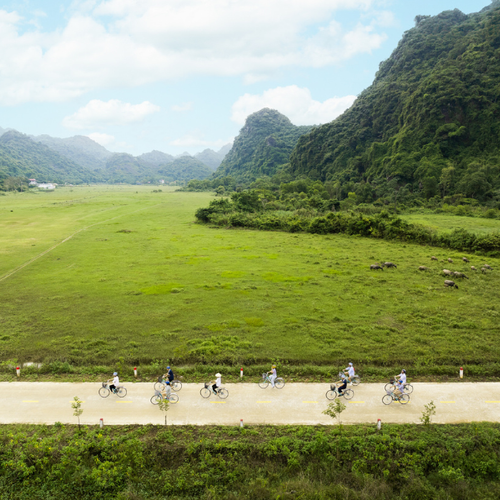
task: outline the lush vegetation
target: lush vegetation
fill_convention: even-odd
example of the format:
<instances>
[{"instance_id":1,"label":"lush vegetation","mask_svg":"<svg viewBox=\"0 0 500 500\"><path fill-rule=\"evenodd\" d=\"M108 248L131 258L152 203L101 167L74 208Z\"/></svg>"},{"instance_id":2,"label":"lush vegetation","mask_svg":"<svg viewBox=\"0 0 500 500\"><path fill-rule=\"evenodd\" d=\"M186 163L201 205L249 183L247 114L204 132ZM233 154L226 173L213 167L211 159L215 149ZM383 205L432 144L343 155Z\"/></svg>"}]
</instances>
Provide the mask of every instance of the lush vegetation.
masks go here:
<instances>
[{"instance_id":1,"label":"lush vegetation","mask_svg":"<svg viewBox=\"0 0 500 500\"><path fill-rule=\"evenodd\" d=\"M478 14L465 15L458 10L445 12L435 17L417 16L416 27L407 32L389 59L383 62L373 84L362 93L351 108L333 122L322 126L301 137L290 159L292 175L333 182L345 194L355 192L362 202L371 203L387 192L404 204L417 198L449 197L456 194L482 201L500 200L500 126L497 118L500 112L500 89L497 84L500 74L499 39L500 21L500 3L496 1Z\"/></svg>"},{"instance_id":2,"label":"lush vegetation","mask_svg":"<svg viewBox=\"0 0 500 500\"><path fill-rule=\"evenodd\" d=\"M4 499L63 499L76 496L81 499L184 499L191 498L220 499L345 499L372 500L417 498L421 500L460 498L497 499L500 495L500 427L494 424L481 424L436 426L384 425L379 432L374 426L322 427L189 427L155 426L102 428L58 425L50 426L0 426L0 488Z\"/></svg>"},{"instance_id":3,"label":"lush vegetation","mask_svg":"<svg viewBox=\"0 0 500 500\"><path fill-rule=\"evenodd\" d=\"M95 182L99 177L93 172L75 163L43 144L33 141L27 136L15 131L6 131L0 138L0 182L10 177L35 178L39 181L62 183L67 182L72 183Z\"/></svg>"},{"instance_id":4,"label":"lush vegetation","mask_svg":"<svg viewBox=\"0 0 500 500\"><path fill-rule=\"evenodd\" d=\"M289 157L300 136L311 130L310 126L295 127L287 117L274 110L265 108L248 116L244 126L235 140L232 148L226 156L215 173L215 177L225 177L229 176L244 181L250 181L263 176L272 176L289 162Z\"/></svg>"},{"instance_id":5,"label":"lush vegetation","mask_svg":"<svg viewBox=\"0 0 500 500\"><path fill-rule=\"evenodd\" d=\"M156 360L168 358L188 376L223 365L237 376L241 362L257 376L261 366L279 358L284 376L321 376L326 379L349 359L359 366L363 377L385 378L389 372L404 365L414 376L455 377L457 366L465 365L471 377L499 377L498 306L499 260L440 248L338 234L329 235L246 230L225 231L194 223L194 212L214 198L207 193L160 192L147 186L103 186L59 189L53 192L25 192L0 196L0 279L73 234L72 238L0 282L3 290L0 305L0 366L3 380L13 375L12 365L29 361L43 363L42 368L30 367L31 380L55 373L100 374L115 366L149 366ZM441 271L444 267L464 273L471 279L460 281L458 290L446 289ZM465 254L477 268L488 262L495 269L487 274L474 273L460 260ZM399 268L376 272L368 267L375 262L394 261ZM430 267L428 272L417 271L420 264ZM429 259L434 253L441 261L434 263ZM456 263L441 262L450 256Z\"/></svg>"}]
</instances>

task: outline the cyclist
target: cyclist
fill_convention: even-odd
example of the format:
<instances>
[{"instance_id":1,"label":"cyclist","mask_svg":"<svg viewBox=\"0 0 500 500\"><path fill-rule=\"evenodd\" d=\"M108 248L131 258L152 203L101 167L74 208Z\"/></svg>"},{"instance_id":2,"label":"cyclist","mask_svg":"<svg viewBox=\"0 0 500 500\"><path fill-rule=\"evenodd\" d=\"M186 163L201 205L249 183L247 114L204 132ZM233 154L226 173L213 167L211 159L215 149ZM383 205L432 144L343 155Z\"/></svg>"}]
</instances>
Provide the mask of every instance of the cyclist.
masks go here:
<instances>
[{"instance_id":1,"label":"cyclist","mask_svg":"<svg viewBox=\"0 0 500 500\"><path fill-rule=\"evenodd\" d=\"M167 366L167 371L164 375L163 373L163 380L166 381L168 380L171 384L173 382L174 378L174 374L170 366Z\"/></svg>"},{"instance_id":2,"label":"cyclist","mask_svg":"<svg viewBox=\"0 0 500 500\"><path fill-rule=\"evenodd\" d=\"M271 387L274 388L275 386L275 381L277 377L276 365L272 365L271 371L268 372L269 376L270 375L269 379L271 383Z\"/></svg>"},{"instance_id":3,"label":"cyclist","mask_svg":"<svg viewBox=\"0 0 500 500\"><path fill-rule=\"evenodd\" d=\"M344 369L344 372L348 375L348 379L350 383L351 386L352 384L352 380L351 380L355 375L355 370L352 362L349 362L349 363L348 367Z\"/></svg>"},{"instance_id":4,"label":"cyclist","mask_svg":"<svg viewBox=\"0 0 500 500\"><path fill-rule=\"evenodd\" d=\"M347 379L345 374L343 373L339 373L341 380L338 381L337 384L342 384L338 386L337 389L339 395L340 397L343 393L343 392L347 387Z\"/></svg>"},{"instance_id":5,"label":"cyclist","mask_svg":"<svg viewBox=\"0 0 500 500\"><path fill-rule=\"evenodd\" d=\"M212 387L213 393L216 394L217 394L217 390L221 387L221 375L222 374L218 373L215 375L216 379L215 381L212 381L209 383L213 384Z\"/></svg>"},{"instance_id":6,"label":"cyclist","mask_svg":"<svg viewBox=\"0 0 500 500\"><path fill-rule=\"evenodd\" d=\"M165 382L165 386L162 392L162 395L164 399L170 399L171 393L171 388L170 383L168 380Z\"/></svg>"},{"instance_id":7,"label":"cyclist","mask_svg":"<svg viewBox=\"0 0 500 500\"><path fill-rule=\"evenodd\" d=\"M118 374L119 373L115 372L113 374L113 379L110 379L106 382L108 383L112 382L111 386L110 384L109 387L110 391L115 392L119 386L119 379Z\"/></svg>"},{"instance_id":8,"label":"cyclist","mask_svg":"<svg viewBox=\"0 0 500 500\"><path fill-rule=\"evenodd\" d=\"M404 369L402 369L401 373L395 377L394 376L395 380L402 380L403 384L406 384L407 380L406 379L406 370Z\"/></svg>"},{"instance_id":9,"label":"cyclist","mask_svg":"<svg viewBox=\"0 0 500 500\"><path fill-rule=\"evenodd\" d=\"M396 387L394 391L394 395L398 398L404 393L404 383L402 379L398 379L400 380L397 380Z\"/></svg>"}]
</instances>

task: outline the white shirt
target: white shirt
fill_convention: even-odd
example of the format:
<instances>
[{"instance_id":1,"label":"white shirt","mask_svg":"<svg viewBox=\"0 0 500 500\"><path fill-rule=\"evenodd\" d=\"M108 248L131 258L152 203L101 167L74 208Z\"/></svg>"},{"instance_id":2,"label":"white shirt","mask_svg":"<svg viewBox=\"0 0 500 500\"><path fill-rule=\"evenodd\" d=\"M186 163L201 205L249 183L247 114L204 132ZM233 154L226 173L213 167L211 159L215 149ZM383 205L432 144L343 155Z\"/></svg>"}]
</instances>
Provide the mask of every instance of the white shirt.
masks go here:
<instances>
[{"instance_id":1,"label":"white shirt","mask_svg":"<svg viewBox=\"0 0 500 500\"><path fill-rule=\"evenodd\" d=\"M348 372L349 377L353 377L355 375L355 371L353 366L350 366L347 368L346 369Z\"/></svg>"},{"instance_id":2,"label":"white shirt","mask_svg":"<svg viewBox=\"0 0 500 500\"><path fill-rule=\"evenodd\" d=\"M117 376L116 375L113 379L113 385L116 387L120 386L119 385L119 377Z\"/></svg>"},{"instance_id":3,"label":"white shirt","mask_svg":"<svg viewBox=\"0 0 500 500\"><path fill-rule=\"evenodd\" d=\"M221 377L218 377L215 382L215 385L218 387L222 386L221 385Z\"/></svg>"},{"instance_id":4,"label":"white shirt","mask_svg":"<svg viewBox=\"0 0 500 500\"><path fill-rule=\"evenodd\" d=\"M166 385L165 388L165 393L167 398L170 397L171 393L171 387L170 385Z\"/></svg>"},{"instance_id":5,"label":"white shirt","mask_svg":"<svg viewBox=\"0 0 500 500\"><path fill-rule=\"evenodd\" d=\"M400 381L398 381L397 386L398 389L402 392L404 392L404 383L400 383Z\"/></svg>"},{"instance_id":6,"label":"white shirt","mask_svg":"<svg viewBox=\"0 0 500 500\"><path fill-rule=\"evenodd\" d=\"M403 384L406 384L406 375L405 373L401 373L399 376L399 379L402 380Z\"/></svg>"},{"instance_id":7,"label":"white shirt","mask_svg":"<svg viewBox=\"0 0 500 500\"><path fill-rule=\"evenodd\" d=\"M271 375L275 377L277 376L277 372L276 368L272 368L271 373Z\"/></svg>"}]
</instances>

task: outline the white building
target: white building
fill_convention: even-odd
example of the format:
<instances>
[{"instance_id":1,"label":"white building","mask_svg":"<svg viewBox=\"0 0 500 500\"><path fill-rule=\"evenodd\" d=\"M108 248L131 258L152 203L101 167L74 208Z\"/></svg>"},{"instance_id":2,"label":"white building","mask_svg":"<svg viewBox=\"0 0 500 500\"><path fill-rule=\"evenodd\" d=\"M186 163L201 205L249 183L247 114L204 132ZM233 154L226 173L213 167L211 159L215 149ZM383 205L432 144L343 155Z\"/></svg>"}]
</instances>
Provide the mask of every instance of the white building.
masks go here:
<instances>
[{"instance_id":1,"label":"white building","mask_svg":"<svg viewBox=\"0 0 500 500\"><path fill-rule=\"evenodd\" d=\"M40 183L36 186L40 189L52 190L55 189L56 186L54 184L50 183Z\"/></svg>"}]
</instances>

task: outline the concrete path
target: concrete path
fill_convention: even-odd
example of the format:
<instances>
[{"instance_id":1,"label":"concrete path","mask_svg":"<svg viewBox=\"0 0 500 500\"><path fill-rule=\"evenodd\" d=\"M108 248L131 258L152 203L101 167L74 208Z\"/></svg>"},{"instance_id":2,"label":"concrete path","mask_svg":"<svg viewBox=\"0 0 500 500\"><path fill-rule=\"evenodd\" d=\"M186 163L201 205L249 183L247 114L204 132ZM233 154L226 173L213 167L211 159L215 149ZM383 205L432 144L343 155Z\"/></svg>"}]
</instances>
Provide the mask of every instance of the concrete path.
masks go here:
<instances>
[{"instance_id":1,"label":"concrete path","mask_svg":"<svg viewBox=\"0 0 500 500\"><path fill-rule=\"evenodd\" d=\"M112 393L106 400L98 395L99 383L52 383L6 382L0 384L0 423L23 423L52 424L56 422L76 424L71 404L76 395L83 401L83 413L80 417L82 424L98 424L102 417L105 425L164 423L164 414L149 402L154 392L153 383L125 383L128 393L122 400ZM224 401L213 395L208 399L203 399L200 394L201 384L184 384L182 390L177 392L180 402L171 406L167 414L169 424L219 425L238 425L241 419L247 424L297 424L308 425L333 423L330 418L322 414L328 403L325 394L329 387L326 383L289 383L282 390L268 388L263 390L255 383L225 384L230 396ZM382 403L384 384L362 384L354 388L354 398L349 401L342 400L348 408L342 415L342 422L347 424L364 423L376 423L378 418L387 423L418 423L426 404L433 400L437 408L433 423L457 423L477 421L500 422L500 383L459 383L415 383L410 403L405 406L395 402L387 406Z\"/></svg>"}]
</instances>

